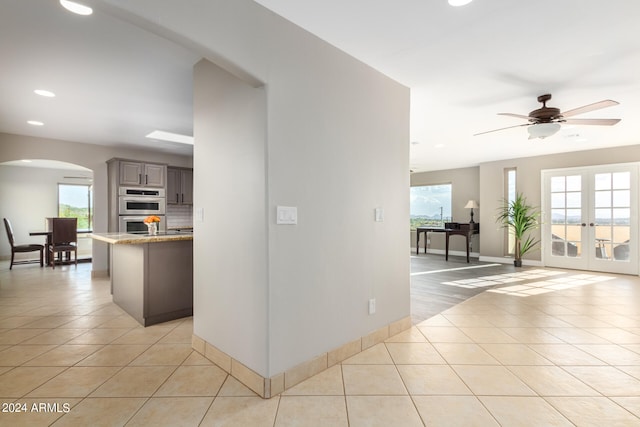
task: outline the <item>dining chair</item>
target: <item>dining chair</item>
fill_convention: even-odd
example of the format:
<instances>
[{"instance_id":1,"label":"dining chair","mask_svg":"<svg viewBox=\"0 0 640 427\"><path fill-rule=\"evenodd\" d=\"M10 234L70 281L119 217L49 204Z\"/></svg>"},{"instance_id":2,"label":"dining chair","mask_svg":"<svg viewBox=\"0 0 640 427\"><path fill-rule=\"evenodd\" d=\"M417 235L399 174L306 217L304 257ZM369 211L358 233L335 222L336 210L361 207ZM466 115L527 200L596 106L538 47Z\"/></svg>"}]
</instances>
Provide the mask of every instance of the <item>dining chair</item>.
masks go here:
<instances>
[{"instance_id":1,"label":"dining chair","mask_svg":"<svg viewBox=\"0 0 640 427\"><path fill-rule=\"evenodd\" d=\"M17 245L15 244L13 230L10 221L6 218L4 218L4 223L6 231L11 248L11 252L10 271L14 265L32 263L36 261L34 260L15 261L15 253L25 253L39 251L40 253L40 266L43 267L43 257L44 245L38 244L25 244Z\"/></svg>"},{"instance_id":2,"label":"dining chair","mask_svg":"<svg viewBox=\"0 0 640 427\"><path fill-rule=\"evenodd\" d=\"M74 252L75 263L77 266L77 218L52 218L52 232L51 243L48 248L49 256L51 265L55 270L56 259L55 255L59 254L59 260L62 261L62 253L66 253L69 261L71 252Z\"/></svg>"}]
</instances>

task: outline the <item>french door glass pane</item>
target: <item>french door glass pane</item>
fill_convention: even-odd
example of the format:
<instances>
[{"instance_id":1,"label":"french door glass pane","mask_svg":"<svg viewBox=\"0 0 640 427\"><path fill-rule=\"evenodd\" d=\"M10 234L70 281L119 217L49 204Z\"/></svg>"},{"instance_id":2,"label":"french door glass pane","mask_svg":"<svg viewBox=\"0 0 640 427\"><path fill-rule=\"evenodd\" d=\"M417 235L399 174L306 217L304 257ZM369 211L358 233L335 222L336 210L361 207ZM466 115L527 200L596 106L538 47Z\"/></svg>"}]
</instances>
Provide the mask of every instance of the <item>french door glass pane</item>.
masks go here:
<instances>
[{"instance_id":1,"label":"french door glass pane","mask_svg":"<svg viewBox=\"0 0 640 427\"><path fill-rule=\"evenodd\" d=\"M617 191L613 191L613 206L616 207L626 207L630 206L630 190L615 190Z\"/></svg>"},{"instance_id":2,"label":"french door glass pane","mask_svg":"<svg viewBox=\"0 0 640 427\"><path fill-rule=\"evenodd\" d=\"M613 189L629 189L631 180L630 179L630 173L628 172L619 172L613 174Z\"/></svg>"},{"instance_id":3,"label":"french door glass pane","mask_svg":"<svg viewBox=\"0 0 640 427\"><path fill-rule=\"evenodd\" d=\"M581 256L582 227L581 228L582 216L582 195L581 191L582 181L581 175L563 176L551 177L551 224L552 256L567 257L577 257Z\"/></svg>"},{"instance_id":4,"label":"french door glass pane","mask_svg":"<svg viewBox=\"0 0 640 427\"><path fill-rule=\"evenodd\" d=\"M552 177L551 180L551 191L552 193L559 192L564 192L566 187L565 186L565 179L564 175L559 177Z\"/></svg>"},{"instance_id":5,"label":"french door glass pane","mask_svg":"<svg viewBox=\"0 0 640 427\"><path fill-rule=\"evenodd\" d=\"M555 208L563 208L566 206L565 199L565 193L553 193L551 196L551 205L552 209Z\"/></svg>"},{"instance_id":6,"label":"french door glass pane","mask_svg":"<svg viewBox=\"0 0 640 427\"><path fill-rule=\"evenodd\" d=\"M566 191L571 192L579 192L582 190L581 187L582 179L580 175L576 175L572 176L567 176L566 179Z\"/></svg>"},{"instance_id":7,"label":"french door glass pane","mask_svg":"<svg viewBox=\"0 0 640 427\"><path fill-rule=\"evenodd\" d=\"M579 209L567 209L566 212L566 223L569 224L578 224L582 222L582 211Z\"/></svg>"},{"instance_id":8,"label":"french door glass pane","mask_svg":"<svg viewBox=\"0 0 640 427\"><path fill-rule=\"evenodd\" d=\"M566 204L568 208L581 208L581 193L579 192L569 192L567 193L566 194Z\"/></svg>"},{"instance_id":9,"label":"french door glass pane","mask_svg":"<svg viewBox=\"0 0 640 427\"><path fill-rule=\"evenodd\" d=\"M615 173L599 173L594 175L595 195L595 218L596 222L595 239L595 258L602 260L629 261L630 221L630 214L631 194L630 189L631 181L629 172L617 172Z\"/></svg>"},{"instance_id":10,"label":"french door glass pane","mask_svg":"<svg viewBox=\"0 0 640 427\"><path fill-rule=\"evenodd\" d=\"M611 173L600 173L595 175L595 189L596 191L601 190L607 190L611 188Z\"/></svg>"},{"instance_id":11,"label":"french door glass pane","mask_svg":"<svg viewBox=\"0 0 640 427\"><path fill-rule=\"evenodd\" d=\"M630 225L630 209L628 208L624 209L618 208L617 209L613 209L613 213L614 223L620 225Z\"/></svg>"},{"instance_id":12,"label":"french door glass pane","mask_svg":"<svg viewBox=\"0 0 640 427\"><path fill-rule=\"evenodd\" d=\"M598 208L611 207L611 191L596 191L595 196L595 207Z\"/></svg>"}]
</instances>

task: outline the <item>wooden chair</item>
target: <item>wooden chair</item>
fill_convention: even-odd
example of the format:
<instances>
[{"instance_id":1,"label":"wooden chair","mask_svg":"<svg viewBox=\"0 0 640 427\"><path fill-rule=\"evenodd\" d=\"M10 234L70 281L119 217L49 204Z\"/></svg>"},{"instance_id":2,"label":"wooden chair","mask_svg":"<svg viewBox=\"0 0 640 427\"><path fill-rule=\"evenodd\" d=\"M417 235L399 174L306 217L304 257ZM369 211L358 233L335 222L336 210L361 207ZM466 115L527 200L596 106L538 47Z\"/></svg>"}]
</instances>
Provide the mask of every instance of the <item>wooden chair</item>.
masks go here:
<instances>
[{"instance_id":1,"label":"wooden chair","mask_svg":"<svg viewBox=\"0 0 640 427\"><path fill-rule=\"evenodd\" d=\"M40 253L40 266L43 267L43 257L44 245L38 244L28 244L16 245L14 239L12 227L10 221L6 218L4 218L4 223L7 235L10 243L11 249L11 257L10 268L11 270L13 265L32 263L36 260L15 261L15 253L23 253L39 251Z\"/></svg>"},{"instance_id":2,"label":"wooden chair","mask_svg":"<svg viewBox=\"0 0 640 427\"><path fill-rule=\"evenodd\" d=\"M56 252L59 256L59 260L62 261L62 253L67 253L68 258L70 258L70 253L74 252L75 263L77 266L77 218L52 218L52 232L51 243L48 248L50 261L53 268L55 269L56 259Z\"/></svg>"}]
</instances>

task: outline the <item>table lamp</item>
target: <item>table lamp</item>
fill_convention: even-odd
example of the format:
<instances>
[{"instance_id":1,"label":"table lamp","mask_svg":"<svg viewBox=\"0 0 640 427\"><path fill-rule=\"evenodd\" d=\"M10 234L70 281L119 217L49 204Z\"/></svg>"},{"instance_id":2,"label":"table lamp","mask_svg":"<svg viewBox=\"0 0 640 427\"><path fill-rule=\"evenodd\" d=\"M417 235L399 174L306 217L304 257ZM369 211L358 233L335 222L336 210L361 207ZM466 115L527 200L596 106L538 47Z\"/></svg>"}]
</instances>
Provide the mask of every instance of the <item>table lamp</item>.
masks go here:
<instances>
[{"instance_id":1,"label":"table lamp","mask_svg":"<svg viewBox=\"0 0 640 427\"><path fill-rule=\"evenodd\" d=\"M474 214L473 209L475 208L479 208L479 207L478 203L474 200L469 200L465 206L463 207L471 209L470 214L470 223L474 223L474 219L473 218Z\"/></svg>"}]
</instances>

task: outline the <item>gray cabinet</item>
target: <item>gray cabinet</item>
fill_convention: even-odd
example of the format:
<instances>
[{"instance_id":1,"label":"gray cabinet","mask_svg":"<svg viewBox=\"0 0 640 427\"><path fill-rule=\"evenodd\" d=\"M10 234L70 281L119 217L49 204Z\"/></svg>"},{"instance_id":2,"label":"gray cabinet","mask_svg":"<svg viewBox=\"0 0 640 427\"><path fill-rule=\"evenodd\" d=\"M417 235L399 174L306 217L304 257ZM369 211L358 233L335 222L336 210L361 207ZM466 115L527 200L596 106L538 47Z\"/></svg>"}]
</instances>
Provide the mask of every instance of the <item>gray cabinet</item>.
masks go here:
<instances>
[{"instance_id":1,"label":"gray cabinet","mask_svg":"<svg viewBox=\"0 0 640 427\"><path fill-rule=\"evenodd\" d=\"M164 188L166 184L166 165L126 161L119 161L119 186L135 186L158 187Z\"/></svg>"},{"instance_id":2,"label":"gray cabinet","mask_svg":"<svg viewBox=\"0 0 640 427\"><path fill-rule=\"evenodd\" d=\"M167 170L167 204L180 204L189 205L193 204L193 169L168 167Z\"/></svg>"}]
</instances>

